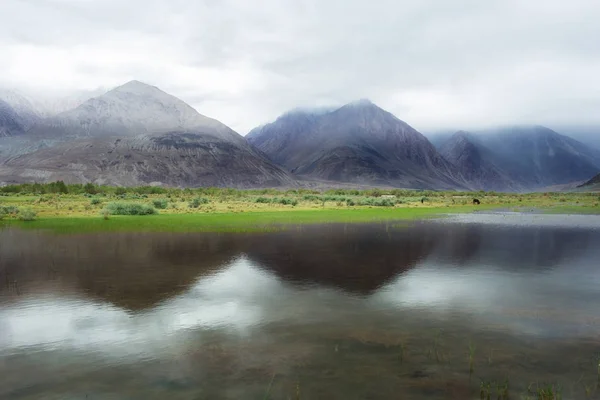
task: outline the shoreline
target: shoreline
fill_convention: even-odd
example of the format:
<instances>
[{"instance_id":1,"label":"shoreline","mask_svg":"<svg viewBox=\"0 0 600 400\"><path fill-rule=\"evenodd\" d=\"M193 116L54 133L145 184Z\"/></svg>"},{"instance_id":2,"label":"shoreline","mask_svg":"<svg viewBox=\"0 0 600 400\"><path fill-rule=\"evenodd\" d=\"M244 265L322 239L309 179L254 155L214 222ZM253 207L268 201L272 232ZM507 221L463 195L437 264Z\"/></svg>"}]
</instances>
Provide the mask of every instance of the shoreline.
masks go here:
<instances>
[{"instance_id":1,"label":"shoreline","mask_svg":"<svg viewBox=\"0 0 600 400\"><path fill-rule=\"evenodd\" d=\"M189 232L238 233L269 232L299 225L330 224L344 223L349 224L393 222L398 221L411 221L438 218L454 214L519 212L525 214L555 215L559 214L594 215L600 214L600 210L588 207L570 208L539 208L522 210L499 206L461 206L459 207L405 207L383 208L328 209L314 210L309 209L264 211L230 212L200 212L185 214L167 213L154 215L134 216L111 216L107 221L100 216L59 216L41 217L33 221L5 220L0 223L0 228L6 227L33 230L44 230L52 233L73 234L81 233L150 232Z\"/></svg>"}]
</instances>

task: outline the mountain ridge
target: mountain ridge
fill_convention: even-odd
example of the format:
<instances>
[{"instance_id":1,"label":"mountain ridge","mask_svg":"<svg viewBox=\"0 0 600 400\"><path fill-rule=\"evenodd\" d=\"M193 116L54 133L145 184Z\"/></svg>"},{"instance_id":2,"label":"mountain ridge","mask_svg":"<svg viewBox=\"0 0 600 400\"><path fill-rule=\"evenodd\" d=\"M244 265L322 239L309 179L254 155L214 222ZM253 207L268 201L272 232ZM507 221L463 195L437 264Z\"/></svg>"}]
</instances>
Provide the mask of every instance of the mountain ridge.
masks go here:
<instances>
[{"instance_id":1,"label":"mountain ridge","mask_svg":"<svg viewBox=\"0 0 600 400\"><path fill-rule=\"evenodd\" d=\"M284 113L271 122L252 129L245 138L221 122L201 114L188 104L152 85L133 80L82 101L74 100L75 107L49 116L40 111L39 102L16 92L0 90L0 182L64 180L69 182L88 181L130 185L151 183L182 186L235 186L239 187L288 186L311 181L319 185L333 184L433 189L525 191L551 187L565 187L587 181L600 172L600 151L541 125L513 125L478 131L457 131L447 140L437 146L410 125L367 99L360 99L338 107L296 108Z\"/></svg>"},{"instance_id":2,"label":"mountain ridge","mask_svg":"<svg viewBox=\"0 0 600 400\"><path fill-rule=\"evenodd\" d=\"M440 148L445 157L455 164L468 180L480 187L495 187L499 190L523 190L562 185L585 180L600 171L600 151L596 151L573 139L540 125L516 125L484 131L472 132L459 138L455 135L445 142ZM484 170L493 174L481 181L481 175ZM478 172L474 166L478 158L483 165ZM460 160L461 151L469 152L469 157Z\"/></svg>"},{"instance_id":3,"label":"mountain ridge","mask_svg":"<svg viewBox=\"0 0 600 400\"><path fill-rule=\"evenodd\" d=\"M130 81L98 97L89 99L74 109L42 120L18 138L0 141L0 155L5 159L0 168L0 182L63 180L67 182L86 182L107 183L119 185L156 184L183 186L230 186L235 187L294 186L295 182L286 172L256 151L237 133L217 120L204 116L179 99L153 86L137 81Z\"/></svg>"},{"instance_id":4,"label":"mountain ridge","mask_svg":"<svg viewBox=\"0 0 600 400\"><path fill-rule=\"evenodd\" d=\"M308 113L284 114L271 123L255 129L247 139L253 145L293 173L328 180L346 182L363 183L368 181L399 186L431 188L438 186L444 188L465 187L462 183L453 176L450 164L444 160L426 138L405 122L366 99L362 99L347 104L332 111L319 115Z\"/></svg>"},{"instance_id":5,"label":"mountain ridge","mask_svg":"<svg viewBox=\"0 0 600 400\"><path fill-rule=\"evenodd\" d=\"M476 189L489 190L503 190L508 189L517 191L523 188L519 184L511 181L500 168L493 161L494 157L492 151L479 143L471 133L464 131L458 131L440 148L440 152L444 158L454 165L457 169L459 174Z\"/></svg>"}]
</instances>

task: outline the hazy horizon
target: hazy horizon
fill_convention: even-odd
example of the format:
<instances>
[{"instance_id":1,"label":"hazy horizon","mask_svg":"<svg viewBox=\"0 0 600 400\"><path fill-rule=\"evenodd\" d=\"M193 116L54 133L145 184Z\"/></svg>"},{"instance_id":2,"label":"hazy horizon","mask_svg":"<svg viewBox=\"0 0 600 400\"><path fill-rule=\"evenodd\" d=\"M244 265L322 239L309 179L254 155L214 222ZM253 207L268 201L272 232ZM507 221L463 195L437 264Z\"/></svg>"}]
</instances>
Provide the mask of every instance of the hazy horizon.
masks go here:
<instances>
[{"instance_id":1,"label":"hazy horizon","mask_svg":"<svg viewBox=\"0 0 600 400\"><path fill-rule=\"evenodd\" d=\"M0 42L4 50L0 55L0 87L44 95L115 87L134 79L156 86L190 104L201 113L224 122L242 135L290 110L300 108L339 106L366 97L424 133L453 129L465 129L516 124L539 124L551 127L600 126L600 83L596 78L600 62L594 39L600 35L600 4L591 0L559 1L464 1L441 5L435 1L318 2L314 0L284 1L267 0L259 7L240 0L191 2L185 0L145 2L50 0L5 0L0 7Z\"/></svg>"}]
</instances>

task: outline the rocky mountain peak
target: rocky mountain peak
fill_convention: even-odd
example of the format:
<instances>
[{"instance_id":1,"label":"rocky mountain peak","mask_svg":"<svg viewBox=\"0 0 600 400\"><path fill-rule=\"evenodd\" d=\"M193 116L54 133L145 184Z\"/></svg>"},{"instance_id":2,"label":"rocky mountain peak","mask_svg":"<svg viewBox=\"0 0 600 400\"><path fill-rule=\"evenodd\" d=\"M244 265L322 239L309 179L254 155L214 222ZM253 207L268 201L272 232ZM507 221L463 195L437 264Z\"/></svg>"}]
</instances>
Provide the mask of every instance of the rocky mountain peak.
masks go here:
<instances>
[{"instance_id":1,"label":"rocky mountain peak","mask_svg":"<svg viewBox=\"0 0 600 400\"><path fill-rule=\"evenodd\" d=\"M461 185L450 176L450 164L442 158L424 136L407 124L368 100L362 99L345 105L332 112L310 118L281 118L253 132L249 139L250 143L278 163L297 174L325 180L360 183L368 182L404 186L433 187L438 184L442 187L457 187Z\"/></svg>"},{"instance_id":2,"label":"rocky mountain peak","mask_svg":"<svg viewBox=\"0 0 600 400\"><path fill-rule=\"evenodd\" d=\"M220 122L202 115L189 105L176 97L165 92L157 87L133 80L111 90L97 97L89 99L74 109L58 114L54 125L83 127L88 135L132 135L172 131L187 131L208 134L230 141L243 142L243 138Z\"/></svg>"}]
</instances>

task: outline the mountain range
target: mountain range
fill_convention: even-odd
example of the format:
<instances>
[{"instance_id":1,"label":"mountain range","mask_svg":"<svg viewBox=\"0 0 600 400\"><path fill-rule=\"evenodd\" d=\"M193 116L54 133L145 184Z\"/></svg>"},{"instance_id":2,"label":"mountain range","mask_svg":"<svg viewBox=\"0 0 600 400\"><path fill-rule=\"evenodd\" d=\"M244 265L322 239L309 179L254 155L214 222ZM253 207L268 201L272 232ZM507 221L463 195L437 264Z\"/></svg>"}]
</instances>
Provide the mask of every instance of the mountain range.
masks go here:
<instances>
[{"instance_id":1,"label":"mountain range","mask_svg":"<svg viewBox=\"0 0 600 400\"><path fill-rule=\"evenodd\" d=\"M157 184L177 186L215 186L252 187L293 185L294 181L289 175L250 146L244 138L220 122L202 115L185 103L153 86L136 81L131 81L100 96L89 99L73 109L42 119L26 130L11 129L0 142L0 181L10 182L63 180L67 182L93 182L101 184L124 185Z\"/></svg>"},{"instance_id":2,"label":"mountain range","mask_svg":"<svg viewBox=\"0 0 600 400\"><path fill-rule=\"evenodd\" d=\"M459 173L478 189L490 190L522 191L584 181L600 171L600 151L592 148L543 126L515 126L492 130L469 133L465 132L458 132L438 147L442 155L454 165Z\"/></svg>"},{"instance_id":3,"label":"mountain range","mask_svg":"<svg viewBox=\"0 0 600 400\"><path fill-rule=\"evenodd\" d=\"M253 129L245 138L222 123L199 113L185 102L150 85L137 81L132 81L113 89L83 93L52 104L10 91L0 90L0 183L41 182L58 180L116 185L223 186L243 188L258 187L291 187L318 182L325 185L388 186L408 188L474 190L527 191L553 186L582 184L600 172L600 151L542 126L514 126L483 131L460 131L431 141L411 126L368 100L360 100L336 108L296 109L282 115L274 121Z\"/></svg>"},{"instance_id":4,"label":"mountain range","mask_svg":"<svg viewBox=\"0 0 600 400\"><path fill-rule=\"evenodd\" d=\"M368 101L362 100L327 113L312 114L308 111L286 113L273 122L254 129L246 136L249 142L290 172L320 179L360 183L371 182L393 186L444 189L450 187L461 189L511 191L527 191L553 186L584 182L600 171L600 151L542 126L513 126L474 132L459 131L451 135L437 138L434 145L412 127Z\"/></svg>"}]
</instances>

